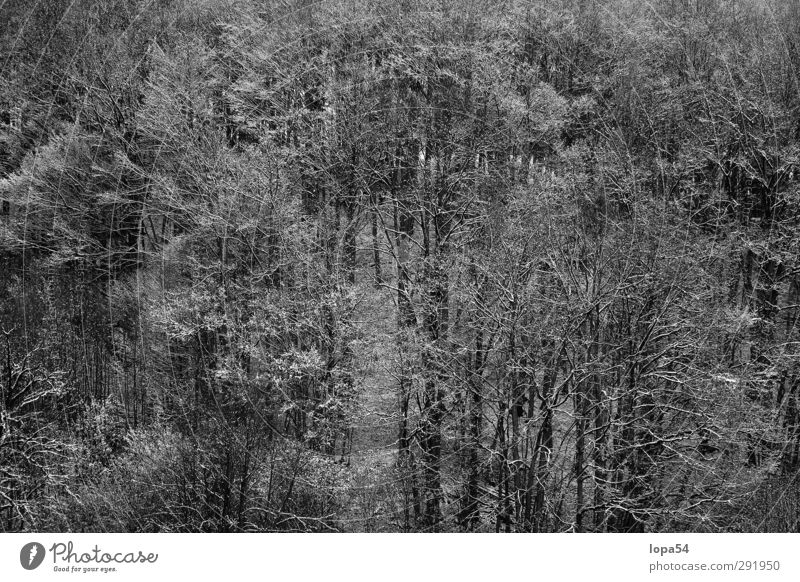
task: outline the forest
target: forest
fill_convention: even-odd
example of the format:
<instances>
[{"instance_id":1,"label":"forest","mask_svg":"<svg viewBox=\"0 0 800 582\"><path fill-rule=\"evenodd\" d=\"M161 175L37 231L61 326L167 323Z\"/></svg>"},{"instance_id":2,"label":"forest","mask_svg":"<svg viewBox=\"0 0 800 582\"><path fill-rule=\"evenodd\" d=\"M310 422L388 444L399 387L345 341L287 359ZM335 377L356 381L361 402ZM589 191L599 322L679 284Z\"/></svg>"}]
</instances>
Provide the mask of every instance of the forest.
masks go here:
<instances>
[{"instance_id":1,"label":"forest","mask_svg":"<svg viewBox=\"0 0 800 582\"><path fill-rule=\"evenodd\" d=\"M0 532L796 532L800 521L800 2L775 0L0 0Z\"/></svg>"}]
</instances>

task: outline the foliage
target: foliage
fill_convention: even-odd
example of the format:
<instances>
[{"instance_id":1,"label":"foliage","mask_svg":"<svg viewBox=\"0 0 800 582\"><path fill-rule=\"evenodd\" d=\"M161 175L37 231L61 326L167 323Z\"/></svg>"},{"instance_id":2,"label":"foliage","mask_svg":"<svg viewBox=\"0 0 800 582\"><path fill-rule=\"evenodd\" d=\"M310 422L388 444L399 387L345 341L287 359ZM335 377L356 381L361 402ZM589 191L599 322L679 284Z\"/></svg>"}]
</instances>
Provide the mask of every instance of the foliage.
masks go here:
<instances>
[{"instance_id":1,"label":"foliage","mask_svg":"<svg viewBox=\"0 0 800 582\"><path fill-rule=\"evenodd\" d=\"M119 0L31 3L9 0L0 4L0 374L0 529L79 531L797 531L795 479L800 469L800 421L797 319L800 306L798 148L798 9L791 3L720 0L697 3L576 0L412 3L221 0Z\"/></svg>"}]
</instances>

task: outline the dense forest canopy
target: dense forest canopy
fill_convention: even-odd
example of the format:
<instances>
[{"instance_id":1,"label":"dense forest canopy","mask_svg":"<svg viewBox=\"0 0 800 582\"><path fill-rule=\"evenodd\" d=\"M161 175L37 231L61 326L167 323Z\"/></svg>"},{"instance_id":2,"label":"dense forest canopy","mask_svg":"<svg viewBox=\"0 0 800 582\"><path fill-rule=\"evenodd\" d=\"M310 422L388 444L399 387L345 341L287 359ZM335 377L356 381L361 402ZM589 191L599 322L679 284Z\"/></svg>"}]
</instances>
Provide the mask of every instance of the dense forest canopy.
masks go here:
<instances>
[{"instance_id":1,"label":"dense forest canopy","mask_svg":"<svg viewBox=\"0 0 800 582\"><path fill-rule=\"evenodd\" d=\"M778 0L430 0L46 0L0 0L0 531L490 531L507 532L798 531L800 527L800 95L800 5Z\"/></svg>"}]
</instances>

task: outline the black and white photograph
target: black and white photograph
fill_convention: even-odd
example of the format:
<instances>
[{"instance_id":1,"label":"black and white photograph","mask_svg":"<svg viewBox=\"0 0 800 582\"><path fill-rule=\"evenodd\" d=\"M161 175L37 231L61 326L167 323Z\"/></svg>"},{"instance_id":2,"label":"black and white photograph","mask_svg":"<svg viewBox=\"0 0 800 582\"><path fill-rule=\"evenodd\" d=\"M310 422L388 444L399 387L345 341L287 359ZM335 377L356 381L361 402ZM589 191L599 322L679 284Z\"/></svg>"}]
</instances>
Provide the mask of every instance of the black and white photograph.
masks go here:
<instances>
[{"instance_id":1,"label":"black and white photograph","mask_svg":"<svg viewBox=\"0 0 800 582\"><path fill-rule=\"evenodd\" d=\"M310 533L759 534L800 532L800 2L783 0L0 0L0 532L68 534ZM72 543L41 544L34 535L19 556L23 567L72 553Z\"/></svg>"}]
</instances>

